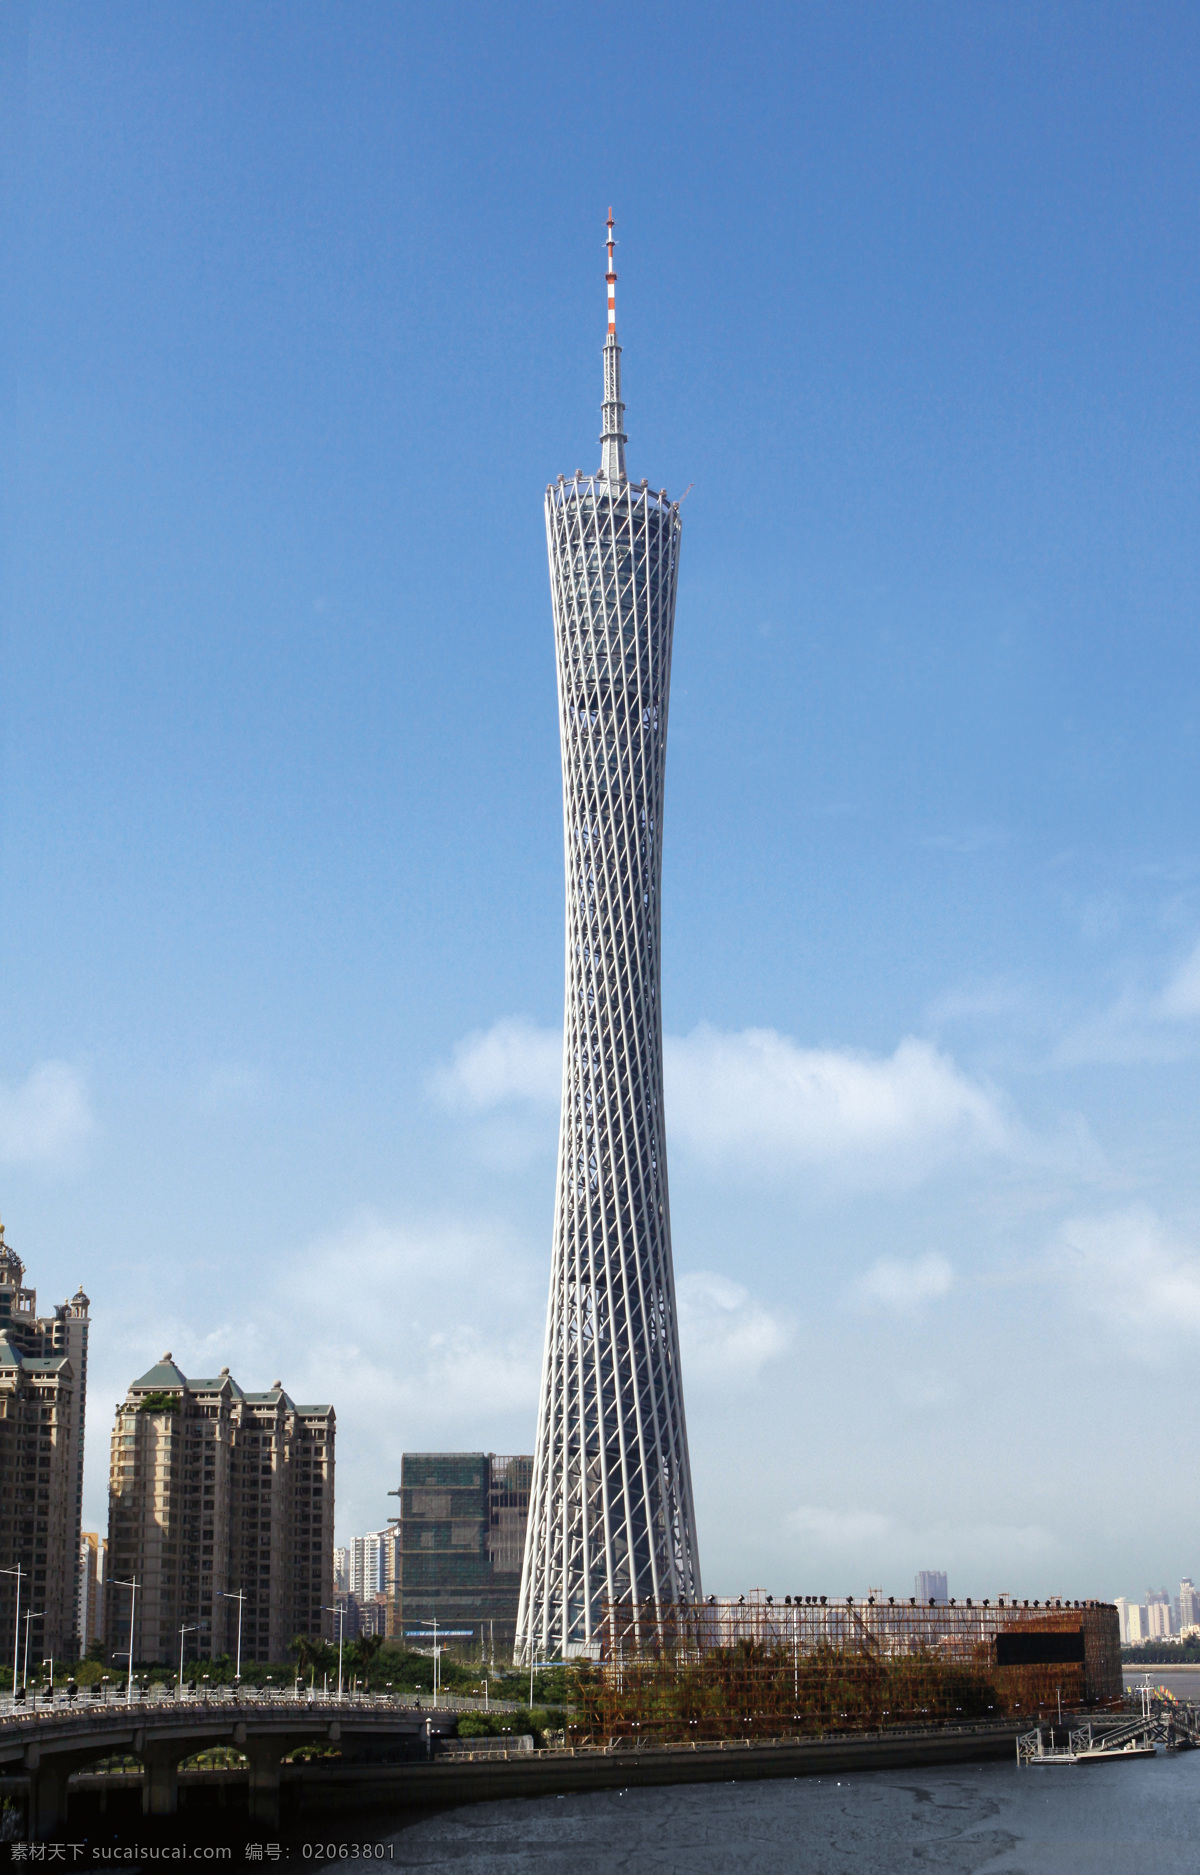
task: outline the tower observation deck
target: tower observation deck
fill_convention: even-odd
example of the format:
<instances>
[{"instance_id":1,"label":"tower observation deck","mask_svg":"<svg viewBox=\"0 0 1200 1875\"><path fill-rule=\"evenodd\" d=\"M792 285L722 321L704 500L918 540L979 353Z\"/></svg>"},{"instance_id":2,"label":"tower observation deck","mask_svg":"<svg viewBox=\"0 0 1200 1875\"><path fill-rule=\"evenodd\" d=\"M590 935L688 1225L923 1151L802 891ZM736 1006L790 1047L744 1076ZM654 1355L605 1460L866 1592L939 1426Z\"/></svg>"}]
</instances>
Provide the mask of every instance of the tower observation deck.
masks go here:
<instances>
[{"instance_id":1,"label":"tower observation deck","mask_svg":"<svg viewBox=\"0 0 1200 1875\"><path fill-rule=\"evenodd\" d=\"M662 1070L660 904L664 780L670 669L680 538L679 503L627 479L610 210L601 467L548 487L545 506L556 651L562 761L566 890L566 971L562 1103L549 1306L516 1647L518 1660L593 1654L599 1647L603 1603L620 1601L637 1609L699 1598L700 1580L683 1402L670 1233Z\"/></svg>"}]
</instances>

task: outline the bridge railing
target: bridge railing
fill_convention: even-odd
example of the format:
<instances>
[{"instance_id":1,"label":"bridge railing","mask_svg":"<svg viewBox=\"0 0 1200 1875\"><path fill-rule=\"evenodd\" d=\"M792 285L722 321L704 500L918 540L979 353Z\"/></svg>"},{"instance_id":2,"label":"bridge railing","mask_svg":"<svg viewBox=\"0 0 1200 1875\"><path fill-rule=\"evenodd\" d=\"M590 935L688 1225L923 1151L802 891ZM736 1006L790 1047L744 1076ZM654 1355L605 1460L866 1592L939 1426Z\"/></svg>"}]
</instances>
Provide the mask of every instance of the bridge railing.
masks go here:
<instances>
[{"instance_id":1,"label":"bridge railing","mask_svg":"<svg viewBox=\"0 0 1200 1875\"><path fill-rule=\"evenodd\" d=\"M441 1695L435 1705L430 1696L367 1691L337 1693L306 1689L301 1693L245 1687L215 1687L205 1691L155 1686L147 1689L134 1688L131 1696L110 1687L102 1697L86 1697L82 1688L76 1698L56 1689L52 1699L44 1694L21 1702L9 1694L0 1694L0 1726L22 1726L94 1716L111 1720L130 1710L144 1716L158 1712L205 1711L254 1714L266 1712L293 1713L317 1710L332 1717L339 1714L360 1715L367 1710L378 1714L447 1713L522 1710L517 1704L471 1695Z\"/></svg>"}]
</instances>

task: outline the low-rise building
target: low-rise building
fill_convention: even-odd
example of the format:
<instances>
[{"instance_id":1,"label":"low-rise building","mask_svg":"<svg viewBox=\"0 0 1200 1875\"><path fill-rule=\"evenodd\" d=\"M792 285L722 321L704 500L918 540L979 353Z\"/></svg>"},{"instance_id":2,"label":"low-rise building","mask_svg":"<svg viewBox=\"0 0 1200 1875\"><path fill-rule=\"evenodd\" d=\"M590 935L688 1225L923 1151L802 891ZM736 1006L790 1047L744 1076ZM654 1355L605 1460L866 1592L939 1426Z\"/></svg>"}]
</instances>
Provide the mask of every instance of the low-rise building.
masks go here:
<instances>
[{"instance_id":1,"label":"low-rise building","mask_svg":"<svg viewBox=\"0 0 1200 1875\"><path fill-rule=\"evenodd\" d=\"M185 1659L235 1655L240 1642L241 1660L284 1663L293 1638L332 1636L335 1413L331 1405L297 1405L276 1381L265 1393L245 1393L225 1368L214 1379L187 1379L169 1354L133 1384L117 1411L112 1438L106 1631L111 1653L139 1664L178 1662L182 1637Z\"/></svg>"}]
</instances>

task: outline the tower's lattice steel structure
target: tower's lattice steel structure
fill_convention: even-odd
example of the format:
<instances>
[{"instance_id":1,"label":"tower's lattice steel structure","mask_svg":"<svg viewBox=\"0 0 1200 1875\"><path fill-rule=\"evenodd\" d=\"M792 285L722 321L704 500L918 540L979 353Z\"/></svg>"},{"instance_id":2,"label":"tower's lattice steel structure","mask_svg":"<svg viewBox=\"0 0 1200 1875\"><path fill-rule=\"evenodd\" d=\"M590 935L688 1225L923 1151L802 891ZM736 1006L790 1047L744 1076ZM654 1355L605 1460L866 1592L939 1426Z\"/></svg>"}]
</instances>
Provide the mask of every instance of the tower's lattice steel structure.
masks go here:
<instances>
[{"instance_id":1,"label":"tower's lattice steel structure","mask_svg":"<svg viewBox=\"0 0 1200 1875\"><path fill-rule=\"evenodd\" d=\"M517 1633L518 1658L569 1656L596 1650L606 1601L654 1607L700 1597L700 1583L680 1368L667 1187L660 998L660 887L668 694L680 536L679 504L626 477L611 213L608 226L608 322L601 470L548 487L545 506L556 644L563 782L566 889L566 986L562 1104L551 1283L533 1478Z\"/></svg>"}]
</instances>

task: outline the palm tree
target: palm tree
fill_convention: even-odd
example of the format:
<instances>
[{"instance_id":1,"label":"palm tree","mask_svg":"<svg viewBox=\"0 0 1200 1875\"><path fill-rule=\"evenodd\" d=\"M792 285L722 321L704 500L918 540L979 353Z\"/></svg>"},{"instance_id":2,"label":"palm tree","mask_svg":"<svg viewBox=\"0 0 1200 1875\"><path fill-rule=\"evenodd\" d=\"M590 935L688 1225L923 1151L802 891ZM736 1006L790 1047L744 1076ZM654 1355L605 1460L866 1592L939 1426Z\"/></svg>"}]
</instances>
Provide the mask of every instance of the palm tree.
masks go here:
<instances>
[{"instance_id":1,"label":"palm tree","mask_svg":"<svg viewBox=\"0 0 1200 1875\"><path fill-rule=\"evenodd\" d=\"M364 1685L369 1689L371 1681L372 1668L383 1644L383 1636L376 1634L366 1634L360 1636L356 1644L358 1659L363 1675Z\"/></svg>"}]
</instances>

